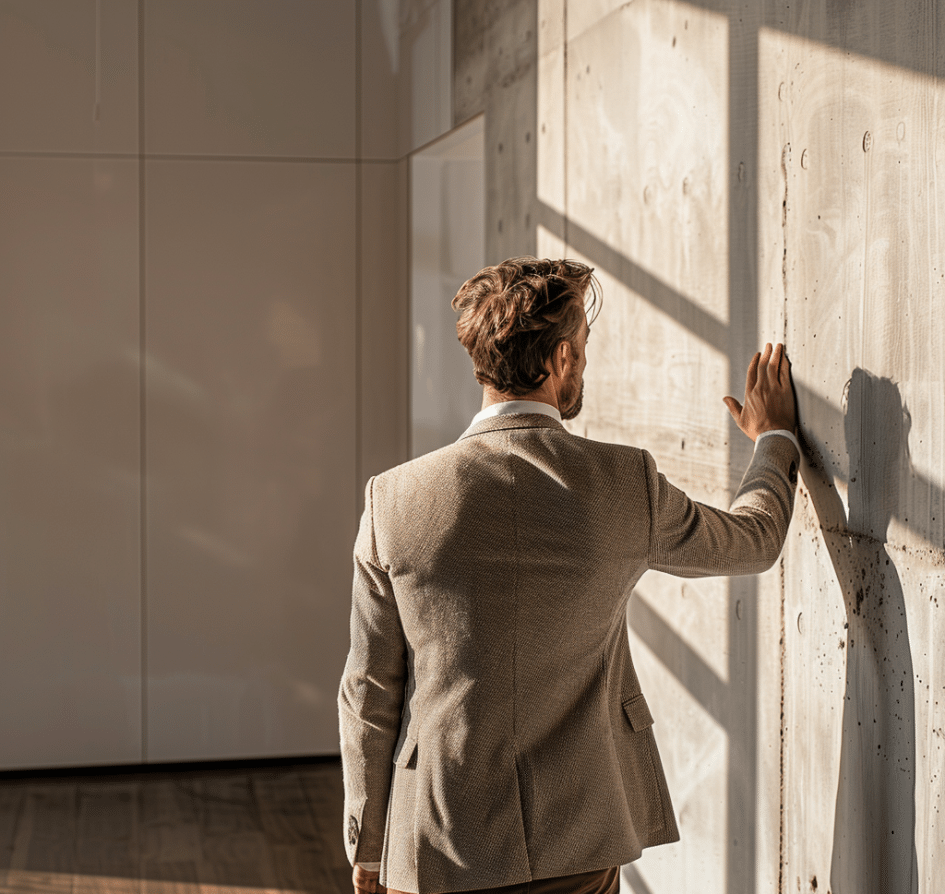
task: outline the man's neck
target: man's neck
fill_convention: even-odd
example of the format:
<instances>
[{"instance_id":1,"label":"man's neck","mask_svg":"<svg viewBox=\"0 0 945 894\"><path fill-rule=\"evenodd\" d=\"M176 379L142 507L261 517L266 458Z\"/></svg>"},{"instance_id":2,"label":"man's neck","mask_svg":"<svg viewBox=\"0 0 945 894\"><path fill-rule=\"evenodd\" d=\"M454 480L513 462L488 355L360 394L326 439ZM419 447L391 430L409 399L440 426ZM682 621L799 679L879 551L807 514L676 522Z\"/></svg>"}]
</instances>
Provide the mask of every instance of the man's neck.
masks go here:
<instances>
[{"instance_id":1,"label":"man's neck","mask_svg":"<svg viewBox=\"0 0 945 894\"><path fill-rule=\"evenodd\" d=\"M501 392L486 384L483 389L483 399L481 409L485 409L494 404L512 401L534 401L547 404L560 411L557 396L549 377L543 383L541 387L525 395L516 395Z\"/></svg>"}]
</instances>

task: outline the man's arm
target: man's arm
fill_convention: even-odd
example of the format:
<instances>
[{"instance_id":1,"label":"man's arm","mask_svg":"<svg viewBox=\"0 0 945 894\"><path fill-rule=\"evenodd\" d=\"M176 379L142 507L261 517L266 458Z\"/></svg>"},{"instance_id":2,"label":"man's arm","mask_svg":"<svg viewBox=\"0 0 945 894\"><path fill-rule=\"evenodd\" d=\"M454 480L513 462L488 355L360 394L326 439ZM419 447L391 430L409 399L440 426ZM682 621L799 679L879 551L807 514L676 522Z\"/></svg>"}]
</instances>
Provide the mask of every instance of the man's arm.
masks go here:
<instances>
[{"instance_id":1,"label":"man's arm","mask_svg":"<svg viewBox=\"0 0 945 894\"><path fill-rule=\"evenodd\" d=\"M778 559L791 517L800 455L793 435L796 425L796 412L789 363L782 345L767 345L764 352L756 353L747 371L744 404L728 396L724 400L738 425L756 444L755 452L728 513L694 502L657 472L652 456L644 455L651 512L649 567L683 576L752 574L766 570Z\"/></svg>"},{"instance_id":2,"label":"man's arm","mask_svg":"<svg viewBox=\"0 0 945 894\"><path fill-rule=\"evenodd\" d=\"M339 710L345 794L345 841L349 861L370 864L381 860L392 770L393 752L399 732L407 674L406 645L390 581L377 556L374 533L372 478L366 489L365 507L355 547L351 623L351 644L339 692Z\"/></svg>"},{"instance_id":3,"label":"man's arm","mask_svg":"<svg viewBox=\"0 0 945 894\"><path fill-rule=\"evenodd\" d=\"M644 457L651 512L649 567L680 576L702 576L756 574L767 570L778 559L792 514L799 453L791 440L785 437L769 437L759 442L732 505L727 512L694 501L659 474L654 461L647 452Z\"/></svg>"}]
</instances>

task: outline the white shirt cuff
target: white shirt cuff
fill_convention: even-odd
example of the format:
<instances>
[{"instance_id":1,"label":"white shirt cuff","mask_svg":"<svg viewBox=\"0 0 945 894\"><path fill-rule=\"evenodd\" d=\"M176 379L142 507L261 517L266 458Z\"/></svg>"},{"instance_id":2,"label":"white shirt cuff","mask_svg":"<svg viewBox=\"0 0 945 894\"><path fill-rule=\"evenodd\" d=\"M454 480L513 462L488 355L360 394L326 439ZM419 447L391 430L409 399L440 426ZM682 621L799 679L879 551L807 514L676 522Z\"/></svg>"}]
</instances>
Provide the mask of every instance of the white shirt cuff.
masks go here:
<instances>
[{"instance_id":1,"label":"white shirt cuff","mask_svg":"<svg viewBox=\"0 0 945 894\"><path fill-rule=\"evenodd\" d=\"M756 445L762 441L765 437L772 436L783 436L789 438L796 448L800 457L801 451L799 441L793 433L787 430L769 430L758 435L756 439Z\"/></svg>"},{"instance_id":2,"label":"white shirt cuff","mask_svg":"<svg viewBox=\"0 0 945 894\"><path fill-rule=\"evenodd\" d=\"M357 862L356 865L369 872L379 872L380 868L380 862L372 862L368 863L364 862Z\"/></svg>"}]
</instances>

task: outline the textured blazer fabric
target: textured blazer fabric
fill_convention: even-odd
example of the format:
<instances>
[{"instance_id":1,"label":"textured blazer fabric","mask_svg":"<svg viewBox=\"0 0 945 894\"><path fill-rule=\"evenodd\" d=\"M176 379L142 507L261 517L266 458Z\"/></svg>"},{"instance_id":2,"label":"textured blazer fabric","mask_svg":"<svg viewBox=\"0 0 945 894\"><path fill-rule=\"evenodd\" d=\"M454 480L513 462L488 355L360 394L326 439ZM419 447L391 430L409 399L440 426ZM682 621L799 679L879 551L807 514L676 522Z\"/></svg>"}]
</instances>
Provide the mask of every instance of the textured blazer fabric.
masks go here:
<instances>
[{"instance_id":1,"label":"textured blazer fabric","mask_svg":"<svg viewBox=\"0 0 945 894\"><path fill-rule=\"evenodd\" d=\"M777 561L790 522L799 456L789 438L771 437L760 442L728 513L693 501L659 474L651 456L643 450L580 438L546 415L493 416L471 427L457 442L371 479L355 550L350 650L339 692L347 852L351 862L381 862L381 883L408 892L460 891L590 871L631 862L648 846L678 840L678 831L652 729L653 718L634 671L625 624L626 603L632 588L647 568L689 576L759 573Z\"/></svg>"}]
</instances>

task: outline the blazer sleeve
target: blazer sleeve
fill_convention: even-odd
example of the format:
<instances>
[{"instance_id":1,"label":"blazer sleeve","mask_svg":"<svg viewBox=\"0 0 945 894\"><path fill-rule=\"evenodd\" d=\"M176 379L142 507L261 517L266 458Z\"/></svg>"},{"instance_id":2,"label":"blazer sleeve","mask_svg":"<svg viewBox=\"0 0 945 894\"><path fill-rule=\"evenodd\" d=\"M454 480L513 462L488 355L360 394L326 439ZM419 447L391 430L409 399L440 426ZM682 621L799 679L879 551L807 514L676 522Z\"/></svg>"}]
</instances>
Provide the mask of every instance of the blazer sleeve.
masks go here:
<instances>
[{"instance_id":1,"label":"blazer sleeve","mask_svg":"<svg viewBox=\"0 0 945 894\"><path fill-rule=\"evenodd\" d=\"M651 455L644 451L647 487L650 504L650 533L648 564L650 568L685 577L751 574L761 573L773 565L780 555L792 514L799 456L793 442L785 437L767 437L758 442L737 493L728 511L722 511L692 500L660 474Z\"/></svg>"},{"instance_id":2,"label":"blazer sleeve","mask_svg":"<svg viewBox=\"0 0 945 894\"><path fill-rule=\"evenodd\" d=\"M345 797L344 829L347 857L352 864L380 861L383 849L394 749L400 726L407 675L407 654L405 640L390 580L377 556L374 530L373 477L367 484L365 506L354 550L354 574L350 628L351 644L342 679L338 698Z\"/></svg>"}]
</instances>

